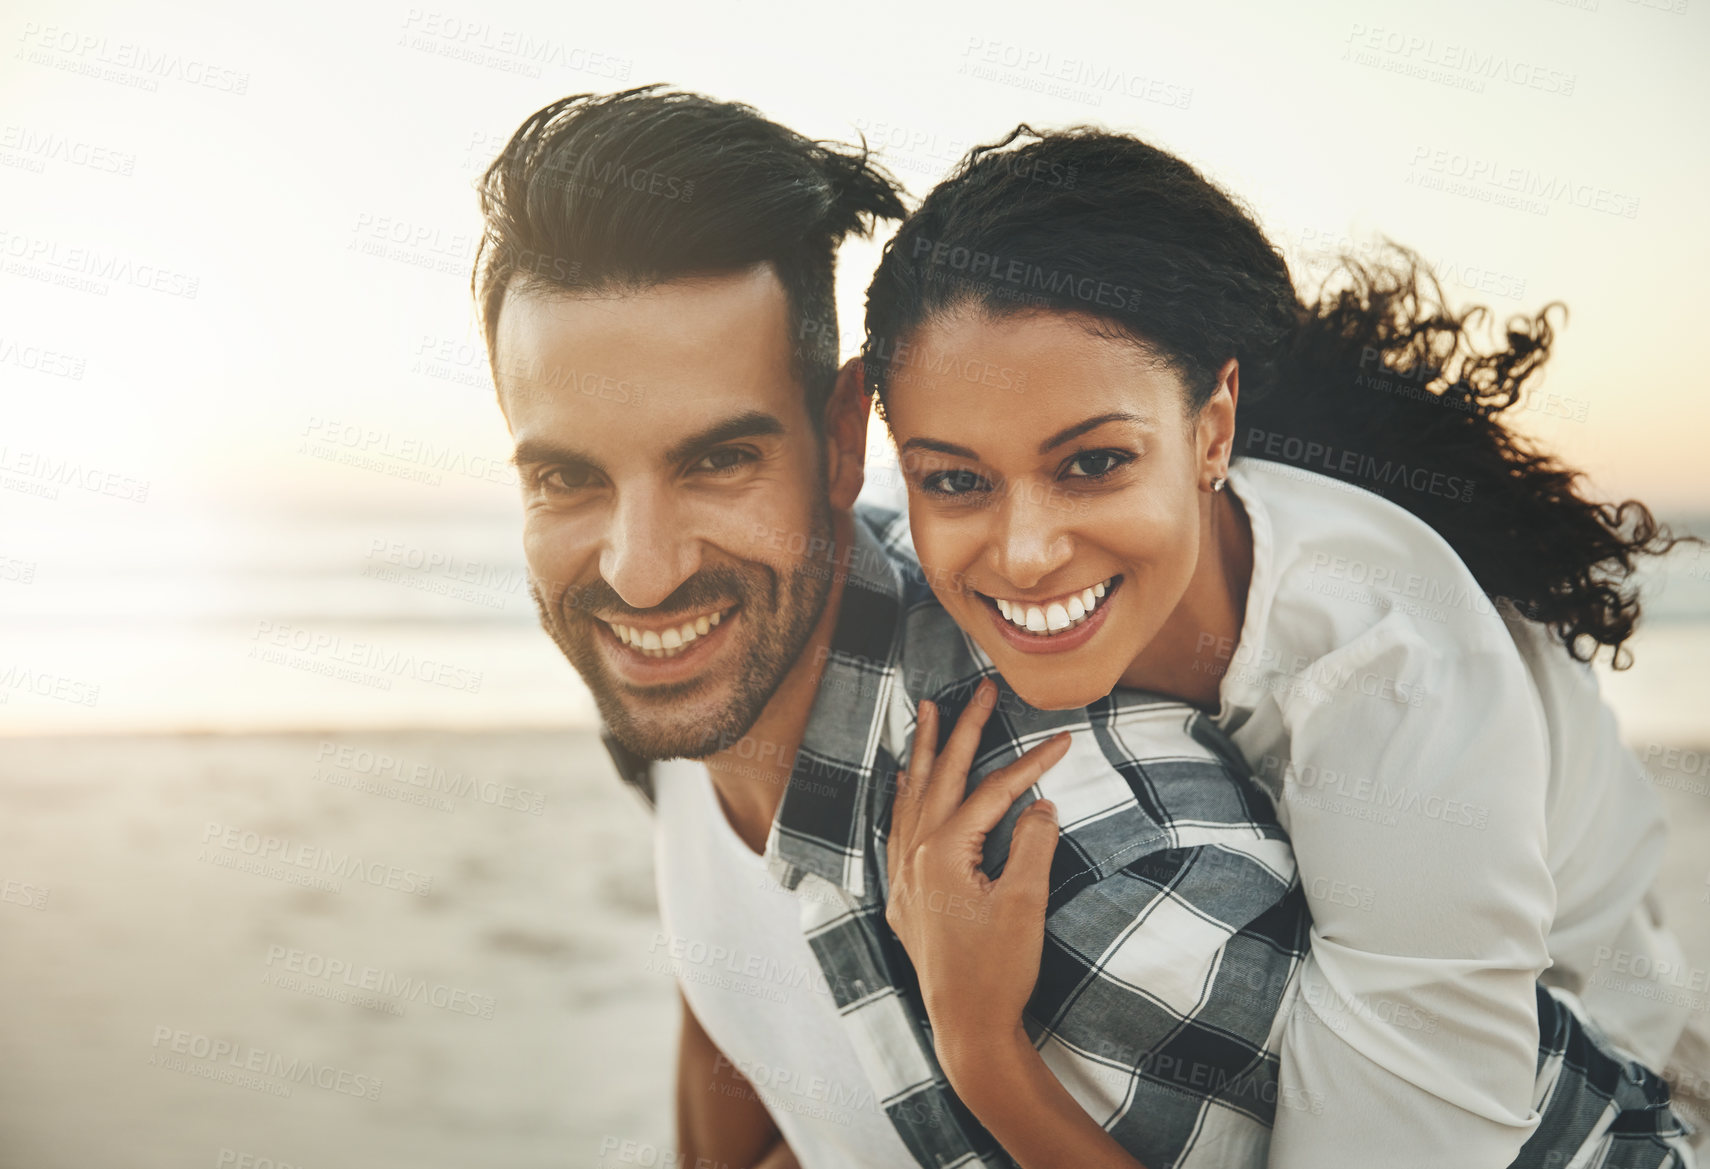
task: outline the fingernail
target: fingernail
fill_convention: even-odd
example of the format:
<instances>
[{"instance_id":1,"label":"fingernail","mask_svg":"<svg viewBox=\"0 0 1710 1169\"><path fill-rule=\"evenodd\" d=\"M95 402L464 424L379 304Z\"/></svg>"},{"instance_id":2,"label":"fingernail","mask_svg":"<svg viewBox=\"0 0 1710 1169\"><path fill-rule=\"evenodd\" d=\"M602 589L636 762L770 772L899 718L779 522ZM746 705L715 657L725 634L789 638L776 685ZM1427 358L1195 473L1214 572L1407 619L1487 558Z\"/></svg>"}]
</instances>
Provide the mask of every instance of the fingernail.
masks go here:
<instances>
[{"instance_id":1,"label":"fingernail","mask_svg":"<svg viewBox=\"0 0 1710 1169\"><path fill-rule=\"evenodd\" d=\"M1056 805L1051 801L1046 799L1037 800L1035 805L1043 810L1043 814L1047 815L1055 822L1057 819L1057 812Z\"/></svg>"}]
</instances>

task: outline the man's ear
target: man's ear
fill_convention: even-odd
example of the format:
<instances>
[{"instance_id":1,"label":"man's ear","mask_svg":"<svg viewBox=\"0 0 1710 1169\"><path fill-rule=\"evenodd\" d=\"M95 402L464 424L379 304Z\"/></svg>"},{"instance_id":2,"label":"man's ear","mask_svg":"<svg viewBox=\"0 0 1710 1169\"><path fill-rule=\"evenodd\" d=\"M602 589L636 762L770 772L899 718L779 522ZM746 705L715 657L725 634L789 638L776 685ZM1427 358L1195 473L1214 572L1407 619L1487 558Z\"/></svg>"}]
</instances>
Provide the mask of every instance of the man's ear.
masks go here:
<instances>
[{"instance_id":1,"label":"man's ear","mask_svg":"<svg viewBox=\"0 0 1710 1169\"><path fill-rule=\"evenodd\" d=\"M826 408L825 442L828 492L832 506L837 509L851 509L863 486L867 431L871 412L871 400L865 389L863 364L859 358L851 358L840 370Z\"/></svg>"}]
</instances>

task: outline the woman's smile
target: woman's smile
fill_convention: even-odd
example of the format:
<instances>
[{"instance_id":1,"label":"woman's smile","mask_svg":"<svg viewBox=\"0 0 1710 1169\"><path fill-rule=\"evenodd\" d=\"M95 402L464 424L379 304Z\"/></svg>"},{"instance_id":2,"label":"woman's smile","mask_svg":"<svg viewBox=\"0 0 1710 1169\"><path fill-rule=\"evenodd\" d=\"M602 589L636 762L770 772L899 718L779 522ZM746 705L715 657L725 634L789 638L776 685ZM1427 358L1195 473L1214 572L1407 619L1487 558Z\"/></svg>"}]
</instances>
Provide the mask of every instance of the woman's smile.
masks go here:
<instances>
[{"instance_id":1,"label":"woman's smile","mask_svg":"<svg viewBox=\"0 0 1710 1169\"><path fill-rule=\"evenodd\" d=\"M1104 624L1110 604L1123 580L1121 575L1107 578L1080 590L1038 600L1011 599L974 592L1006 643L1026 654L1059 653L1079 648L1092 638Z\"/></svg>"}]
</instances>

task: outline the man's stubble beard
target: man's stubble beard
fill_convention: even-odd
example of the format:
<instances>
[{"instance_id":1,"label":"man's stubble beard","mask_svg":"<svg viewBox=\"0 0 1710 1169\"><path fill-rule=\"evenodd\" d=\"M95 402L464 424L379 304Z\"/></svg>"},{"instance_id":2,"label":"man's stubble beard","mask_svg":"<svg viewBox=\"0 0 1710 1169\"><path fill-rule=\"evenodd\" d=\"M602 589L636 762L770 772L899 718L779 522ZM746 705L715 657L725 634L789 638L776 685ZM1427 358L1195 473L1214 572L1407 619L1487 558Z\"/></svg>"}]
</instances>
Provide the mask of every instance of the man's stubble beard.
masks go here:
<instances>
[{"instance_id":1,"label":"man's stubble beard","mask_svg":"<svg viewBox=\"0 0 1710 1169\"><path fill-rule=\"evenodd\" d=\"M778 571L750 563L733 570L714 569L711 576L743 587L720 591L721 599L735 590L748 643L731 694L716 710L672 719L667 714L673 699L693 700L704 691L721 685L722 670L675 686L650 687L646 699L637 698L611 676L593 639L601 635L587 610L610 607L603 602L616 596L603 581L580 589L566 589L557 612L548 606L531 574L529 586L542 626L592 693L606 729L625 749L643 759L701 758L732 745L746 735L800 657L824 611L831 589L833 524L829 502L821 498L812 515L805 545L809 552L792 566L780 594ZM659 609L682 609L707 600L698 584L710 575L702 572L684 582ZM817 564L813 556L822 548L825 561ZM570 608L583 608L583 613L571 617Z\"/></svg>"}]
</instances>

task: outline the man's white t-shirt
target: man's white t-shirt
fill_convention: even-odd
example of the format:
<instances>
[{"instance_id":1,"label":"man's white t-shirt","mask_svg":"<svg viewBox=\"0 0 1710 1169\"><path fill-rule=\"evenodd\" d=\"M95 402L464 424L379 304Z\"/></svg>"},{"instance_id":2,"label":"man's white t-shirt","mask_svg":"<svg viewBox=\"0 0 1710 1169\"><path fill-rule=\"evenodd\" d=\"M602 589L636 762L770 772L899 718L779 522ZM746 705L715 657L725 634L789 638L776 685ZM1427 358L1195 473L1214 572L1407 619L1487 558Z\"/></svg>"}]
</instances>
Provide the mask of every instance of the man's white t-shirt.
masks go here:
<instances>
[{"instance_id":1,"label":"man's white t-shirt","mask_svg":"<svg viewBox=\"0 0 1710 1169\"><path fill-rule=\"evenodd\" d=\"M730 825L704 763L676 760L655 764L655 867L659 908L666 942L653 955L673 971L698 1022L720 1050L753 1085L803 1169L892 1169L914 1163L863 1071L820 967L802 931L800 895L777 884L763 856L752 851Z\"/></svg>"}]
</instances>

